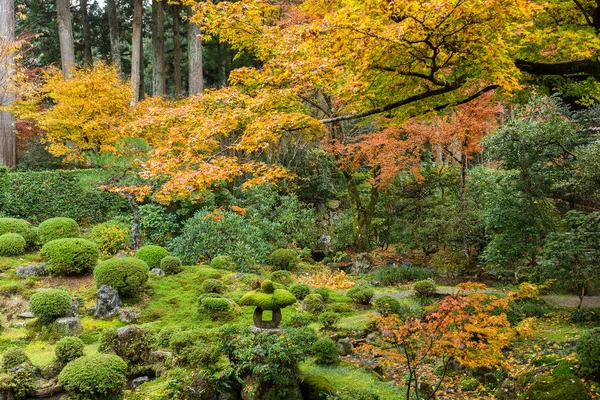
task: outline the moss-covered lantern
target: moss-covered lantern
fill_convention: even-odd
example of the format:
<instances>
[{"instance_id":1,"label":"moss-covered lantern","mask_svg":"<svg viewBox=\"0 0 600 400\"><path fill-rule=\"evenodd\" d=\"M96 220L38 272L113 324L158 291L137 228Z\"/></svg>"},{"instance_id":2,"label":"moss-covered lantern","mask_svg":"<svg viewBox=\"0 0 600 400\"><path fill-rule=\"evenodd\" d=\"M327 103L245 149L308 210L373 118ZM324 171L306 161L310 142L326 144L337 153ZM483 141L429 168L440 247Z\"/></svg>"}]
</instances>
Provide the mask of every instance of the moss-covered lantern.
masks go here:
<instances>
[{"instance_id":1,"label":"moss-covered lantern","mask_svg":"<svg viewBox=\"0 0 600 400\"><path fill-rule=\"evenodd\" d=\"M262 281L261 288L247 293L240 299L240 306L256 306L253 316L254 324L258 329L277 329L282 318L281 309L286 307L295 303L296 299L294 295L285 289L278 289L273 282L269 280ZM263 320L263 311L266 310L272 311L272 321L267 321Z\"/></svg>"}]
</instances>

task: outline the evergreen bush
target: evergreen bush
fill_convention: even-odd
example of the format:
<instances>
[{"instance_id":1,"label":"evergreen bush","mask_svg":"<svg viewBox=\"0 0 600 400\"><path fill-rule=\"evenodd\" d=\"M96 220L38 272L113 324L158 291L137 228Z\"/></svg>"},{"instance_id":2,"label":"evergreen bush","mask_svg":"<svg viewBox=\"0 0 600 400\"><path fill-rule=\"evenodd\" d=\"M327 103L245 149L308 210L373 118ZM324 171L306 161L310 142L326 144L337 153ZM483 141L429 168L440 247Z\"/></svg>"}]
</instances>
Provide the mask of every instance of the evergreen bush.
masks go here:
<instances>
[{"instance_id":1,"label":"evergreen bush","mask_svg":"<svg viewBox=\"0 0 600 400\"><path fill-rule=\"evenodd\" d=\"M66 238L49 241L42 247L41 254L48 257L48 263L45 270L52 275L71 275L83 273L93 270L97 263L100 253L99 249L95 243L86 239L74 238Z\"/></svg>"},{"instance_id":2,"label":"evergreen bush","mask_svg":"<svg viewBox=\"0 0 600 400\"><path fill-rule=\"evenodd\" d=\"M177 274L183 269L181 268L182 264L181 260L177 257L173 256L166 256L161 260L160 264L160 268L168 275L172 275Z\"/></svg>"},{"instance_id":3,"label":"evergreen bush","mask_svg":"<svg viewBox=\"0 0 600 400\"><path fill-rule=\"evenodd\" d=\"M297 262L298 258L298 254L296 250L290 249L277 249L270 254L267 260L268 264L272 266L274 270L290 270L294 268Z\"/></svg>"},{"instance_id":4,"label":"evergreen bush","mask_svg":"<svg viewBox=\"0 0 600 400\"><path fill-rule=\"evenodd\" d=\"M35 293L31 296L29 304L31 312L37 317L41 323L46 323L51 322L56 319L65 316L72 307L72 299L70 295L66 290L60 289L46 289Z\"/></svg>"},{"instance_id":5,"label":"evergreen bush","mask_svg":"<svg viewBox=\"0 0 600 400\"><path fill-rule=\"evenodd\" d=\"M37 239L37 235L32 225L28 222L22 219L12 218L0 218L0 235L8 233L14 233L19 234L25 239L27 247L30 247L34 245Z\"/></svg>"},{"instance_id":6,"label":"evergreen bush","mask_svg":"<svg viewBox=\"0 0 600 400\"><path fill-rule=\"evenodd\" d=\"M306 296L310 294L310 288L305 284L300 283L296 283L289 286L289 290L296 298L301 300L305 298Z\"/></svg>"},{"instance_id":7,"label":"evergreen bush","mask_svg":"<svg viewBox=\"0 0 600 400\"><path fill-rule=\"evenodd\" d=\"M80 236L80 231L78 223L74 219L63 217L56 217L45 220L38 226L38 233L39 241L43 244L53 240L67 238L76 238Z\"/></svg>"},{"instance_id":8,"label":"evergreen bush","mask_svg":"<svg viewBox=\"0 0 600 400\"><path fill-rule=\"evenodd\" d=\"M336 364L339 360L340 349L338 344L332 340L328 338L321 338L314 343L312 347L312 351L315 357L315 363L319 364L323 364L327 365Z\"/></svg>"},{"instance_id":9,"label":"evergreen bush","mask_svg":"<svg viewBox=\"0 0 600 400\"><path fill-rule=\"evenodd\" d=\"M160 264L163 258L169 255L168 251L161 246L151 245L146 245L148 246L143 246L136 252L135 257L139 259L144 261L149 267L151 269L160 267Z\"/></svg>"},{"instance_id":10,"label":"evergreen bush","mask_svg":"<svg viewBox=\"0 0 600 400\"><path fill-rule=\"evenodd\" d=\"M368 305L375 294L374 288L364 285L354 285L348 290L347 295L349 297L354 301L359 304Z\"/></svg>"},{"instance_id":11,"label":"evergreen bush","mask_svg":"<svg viewBox=\"0 0 600 400\"><path fill-rule=\"evenodd\" d=\"M98 288L103 285L111 286L118 291L121 296L134 296L143 289L148 278L149 266L142 260L131 257L125 257L123 258L115 258L103 261L97 265L94 271L94 277Z\"/></svg>"},{"instance_id":12,"label":"evergreen bush","mask_svg":"<svg viewBox=\"0 0 600 400\"><path fill-rule=\"evenodd\" d=\"M65 365L70 362L80 357L84 356L84 343L81 339L72 336L68 336L61 339L56 343L55 352L56 359L59 365Z\"/></svg>"},{"instance_id":13,"label":"evergreen bush","mask_svg":"<svg viewBox=\"0 0 600 400\"><path fill-rule=\"evenodd\" d=\"M93 226L91 233L91 238L98 246L100 250L104 253L111 255L128 248L132 239L129 225L118 222L106 222Z\"/></svg>"},{"instance_id":14,"label":"evergreen bush","mask_svg":"<svg viewBox=\"0 0 600 400\"><path fill-rule=\"evenodd\" d=\"M15 233L7 233L0 236L0 256L15 256L22 255L25 251L26 246L26 242L22 235Z\"/></svg>"},{"instance_id":15,"label":"evergreen bush","mask_svg":"<svg viewBox=\"0 0 600 400\"><path fill-rule=\"evenodd\" d=\"M120 399L126 383L127 363L117 355L97 353L93 355L81 357L67 364L58 377L59 384L68 392L70 397L76 400L89 400L94 399L113 400Z\"/></svg>"}]
</instances>

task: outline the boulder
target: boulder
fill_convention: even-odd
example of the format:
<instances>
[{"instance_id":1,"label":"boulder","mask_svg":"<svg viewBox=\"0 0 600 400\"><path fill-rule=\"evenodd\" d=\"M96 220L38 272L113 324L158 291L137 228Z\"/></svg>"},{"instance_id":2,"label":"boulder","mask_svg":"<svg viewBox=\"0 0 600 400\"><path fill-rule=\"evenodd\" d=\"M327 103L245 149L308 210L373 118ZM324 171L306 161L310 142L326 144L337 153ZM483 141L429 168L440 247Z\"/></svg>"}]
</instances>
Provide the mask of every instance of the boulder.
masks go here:
<instances>
[{"instance_id":1,"label":"boulder","mask_svg":"<svg viewBox=\"0 0 600 400\"><path fill-rule=\"evenodd\" d=\"M367 272L372 268L373 262L369 254L367 253L361 253L356 255L354 259L353 263L351 267L351 272L354 274L362 274Z\"/></svg>"},{"instance_id":2,"label":"boulder","mask_svg":"<svg viewBox=\"0 0 600 400\"><path fill-rule=\"evenodd\" d=\"M129 325L117 329L117 354L125 360L133 362L143 362L149 360L150 351L150 347L144 331L141 327L134 325Z\"/></svg>"},{"instance_id":3,"label":"boulder","mask_svg":"<svg viewBox=\"0 0 600 400\"><path fill-rule=\"evenodd\" d=\"M19 266L15 268L15 271L18 276L42 276L47 275L45 268L47 264L30 264L25 266Z\"/></svg>"},{"instance_id":4,"label":"boulder","mask_svg":"<svg viewBox=\"0 0 600 400\"><path fill-rule=\"evenodd\" d=\"M30 319L35 318L32 312L23 312L18 315L19 318L26 319Z\"/></svg>"},{"instance_id":5,"label":"boulder","mask_svg":"<svg viewBox=\"0 0 600 400\"><path fill-rule=\"evenodd\" d=\"M354 353L354 351L352 343L351 343L349 338L343 338L338 340L338 344L340 348L340 355L342 356L346 356Z\"/></svg>"},{"instance_id":6,"label":"boulder","mask_svg":"<svg viewBox=\"0 0 600 400\"><path fill-rule=\"evenodd\" d=\"M149 381L149 377L147 376L141 376L143 377L139 377L132 380L131 385L132 390L134 391L141 385Z\"/></svg>"},{"instance_id":7,"label":"boulder","mask_svg":"<svg viewBox=\"0 0 600 400\"><path fill-rule=\"evenodd\" d=\"M165 272L160 268L154 268L149 271L149 273L150 273L161 277L165 275Z\"/></svg>"},{"instance_id":8,"label":"boulder","mask_svg":"<svg viewBox=\"0 0 600 400\"><path fill-rule=\"evenodd\" d=\"M122 303L117 290L111 287L106 285L102 285L99 289L97 295L97 300L95 312L95 317L100 318L105 318L113 316L117 313L122 304Z\"/></svg>"},{"instance_id":9,"label":"boulder","mask_svg":"<svg viewBox=\"0 0 600 400\"><path fill-rule=\"evenodd\" d=\"M65 317L57 319L54 323L55 329L62 334L66 336L73 336L77 335L83 331L83 327L78 317Z\"/></svg>"},{"instance_id":10,"label":"boulder","mask_svg":"<svg viewBox=\"0 0 600 400\"><path fill-rule=\"evenodd\" d=\"M139 318L139 314L137 310L129 308L121 308L118 312L120 321L128 324L137 322Z\"/></svg>"},{"instance_id":11,"label":"boulder","mask_svg":"<svg viewBox=\"0 0 600 400\"><path fill-rule=\"evenodd\" d=\"M68 317L77 317L79 313L79 302L76 298L72 298L72 304L71 308L67 313L65 316Z\"/></svg>"}]
</instances>

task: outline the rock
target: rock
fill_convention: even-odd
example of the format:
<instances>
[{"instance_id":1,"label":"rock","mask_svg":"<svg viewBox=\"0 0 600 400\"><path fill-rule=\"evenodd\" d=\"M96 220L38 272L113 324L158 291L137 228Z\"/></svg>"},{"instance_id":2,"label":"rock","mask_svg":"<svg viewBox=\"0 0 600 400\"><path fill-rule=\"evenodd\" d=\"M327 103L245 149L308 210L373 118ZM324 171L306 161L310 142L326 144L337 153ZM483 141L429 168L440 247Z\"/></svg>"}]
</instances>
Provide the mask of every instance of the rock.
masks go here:
<instances>
[{"instance_id":1,"label":"rock","mask_svg":"<svg viewBox=\"0 0 600 400\"><path fill-rule=\"evenodd\" d=\"M139 377L132 380L131 385L133 391L134 391L141 385L149 381L149 377L147 376L141 376L143 377Z\"/></svg>"},{"instance_id":2,"label":"rock","mask_svg":"<svg viewBox=\"0 0 600 400\"><path fill-rule=\"evenodd\" d=\"M149 362L154 363L170 363L173 359L173 355L171 352L167 351L158 350L156 351L152 351L149 355Z\"/></svg>"},{"instance_id":3,"label":"rock","mask_svg":"<svg viewBox=\"0 0 600 400\"><path fill-rule=\"evenodd\" d=\"M77 335L83 331L83 327L78 317L65 317L57 319L54 323L55 329L62 334L66 336L73 336Z\"/></svg>"},{"instance_id":4,"label":"rock","mask_svg":"<svg viewBox=\"0 0 600 400\"><path fill-rule=\"evenodd\" d=\"M117 346L116 350L117 354L125 360L133 362L147 361L150 354L150 347L146 339L144 330L140 327L135 325L129 325L117 329Z\"/></svg>"},{"instance_id":5,"label":"rock","mask_svg":"<svg viewBox=\"0 0 600 400\"><path fill-rule=\"evenodd\" d=\"M371 345L376 344L376 343L379 339L379 335L377 333L373 332L369 334L368 334L366 338L366 342Z\"/></svg>"},{"instance_id":6,"label":"rock","mask_svg":"<svg viewBox=\"0 0 600 400\"><path fill-rule=\"evenodd\" d=\"M381 286L381 282L379 281L374 280L370 280L369 282L368 280L368 283L370 286L379 287Z\"/></svg>"},{"instance_id":7,"label":"rock","mask_svg":"<svg viewBox=\"0 0 600 400\"><path fill-rule=\"evenodd\" d=\"M342 203L338 200L328 200L327 203L327 207L333 210L335 210L339 208L341 204Z\"/></svg>"},{"instance_id":8,"label":"rock","mask_svg":"<svg viewBox=\"0 0 600 400\"><path fill-rule=\"evenodd\" d=\"M97 295L97 300L95 312L95 317L102 318L106 318L115 315L118 311L122 303L117 290L113 288L106 285L102 285L99 289Z\"/></svg>"},{"instance_id":9,"label":"rock","mask_svg":"<svg viewBox=\"0 0 600 400\"><path fill-rule=\"evenodd\" d=\"M158 268L154 268L149 271L149 272L157 276L161 276L161 277L165 275L165 273L162 269Z\"/></svg>"},{"instance_id":10,"label":"rock","mask_svg":"<svg viewBox=\"0 0 600 400\"><path fill-rule=\"evenodd\" d=\"M327 235L321 235L317 241L317 243L320 248L327 247L331 242L331 236Z\"/></svg>"},{"instance_id":11,"label":"rock","mask_svg":"<svg viewBox=\"0 0 600 400\"><path fill-rule=\"evenodd\" d=\"M413 266L413 263L409 261L403 260L401 263L401 265L405 267L409 267Z\"/></svg>"},{"instance_id":12,"label":"rock","mask_svg":"<svg viewBox=\"0 0 600 400\"><path fill-rule=\"evenodd\" d=\"M515 379L509 378L502 382L500 386L496 392L496 397L501 400L513 400L517 399L519 394L522 393L523 389L522 385L518 383Z\"/></svg>"},{"instance_id":13,"label":"rock","mask_svg":"<svg viewBox=\"0 0 600 400\"><path fill-rule=\"evenodd\" d=\"M126 323L128 324L137 322L139 318L139 314L137 310L129 308L125 309L126 308L122 308L118 310L119 314L119 318L121 322Z\"/></svg>"},{"instance_id":14,"label":"rock","mask_svg":"<svg viewBox=\"0 0 600 400\"><path fill-rule=\"evenodd\" d=\"M234 275L233 278L234 279L238 280L239 279L245 276L247 274L243 273L238 273Z\"/></svg>"},{"instance_id":15,"label":"rock","mask_svg":"<svg viewBox=\"0 0 600 400\"><path fill-rule=\"evenodd\" d=\"M18 317L24 319L30 319L34 318L34 316L32 312L24 312L20 314L19 313Z\"/></svg>"},{"instance_id":16,"label":"rock","mask_svg":"<svg viewBox=\"0 0 600 400\"><path fill-rule=\"evenodd\" d=\"M562 400L566 399L573 400L586 400L590 399L587 388L579 378L574 375L565 375L563 376L542 376L537 378L532 385L528 388L523 397L524 400Z\"/></svg>"},{"instance_id":17,"label":"rock","mask_svg":"<svg viewBox=\"0 0 600 400\"><path fill-rule=\"evenodd\" d=\"M63 390L61 385L56 384L52 384L52 385L34 390L28 394L34 398L45 398L50 397L59 393ZM60 398L62 400L64 396Z\"/></svg>"},{"instance_id":18,"label":"rock","mask_svg":"<svg viewBox=\"0 0 600 400\"><path fill-rule=\"evenodd\" d=\"M85 306L86 315L91 316L93 316L95 313L96 307L94 306L87 306L86 308Z\"/></svg>"},{"instance_id":19,"label":"rock","mask_svg":"<svg viewBox=\"0 0 600 400\"><path fill-rule=\"evenodd\" d=\"M27 323L22 321L12 322L11 326L17 328L21 328L26 327Z\"/></svg>"},{"instance_id":20,"label":"rock","mask_svg":"<svg viewBox=\"0 0 600 400\"><path fill-rule=\"evenodd\" d=\"M340 348L340 355L342 356L346 356L354 353L353 346L349 338L343 338L338 340L338 344Z\"/></svg>"},{"instance_id":21,"label":"rock","mask_svg":"<svg viewBox=\"0 0 600 400\"><path fill-rule=\"evenodd\" d=\"M47 275L45 268L46 264L30 264L26 266L19 266L15 268L16 274L20 276L42 276Z\"/></svg>"},{"instance_id":22,"label":"rock","mask_svg":"<svg viewBox=\"0 0 600 400\"><path fill-rule=\"evenodd\" d=\"M77 317L79 313L79 302L76 298L72 298L72 304L71 308L67 313L65 316L68 317Z\"/></svg>"},{"instance_id":23,"label":"rock","mask_svg":"<svg viewBox=\"0 0 600 400\"><path fill-rule=\"evenodd\" d=\"M122 251L120 252L118 252L115 256L115 258L123 258L128 257L128 254L126 252Z\"/></svg>"},{"instance_id":24,"label":"rock","mask_svg":"<svg viewBox=\"0 0 600 400\"><path fill-rule=\"evenodd\" d=\"M54 365L49 365L42 368L41 367L40 375L43 379L48 380L55 378L60 374L61 370L62 369L58 366Z\"/></svg>"},{"instance_id":25,"label":"rock","mask_svg":"<svg viewBox=\"0 0 600 400\"><path fill-rule=\"evenodd\" d=\"M67 394L63 395L58 399L61 400L71 400L70 396Z\"/></svg>"},{"instance_id":26,"label":"rock","mask_svg":"<svg viewBox=\"0 0 600 400\"><path fill-rule=\"evenodd\" d=\"M362 274L368 272L372 266L373 263L371 258L368 253L361 253L355 256L354 261L351 268L351 272L354 274Z\"/></svg>"}]
</instances>

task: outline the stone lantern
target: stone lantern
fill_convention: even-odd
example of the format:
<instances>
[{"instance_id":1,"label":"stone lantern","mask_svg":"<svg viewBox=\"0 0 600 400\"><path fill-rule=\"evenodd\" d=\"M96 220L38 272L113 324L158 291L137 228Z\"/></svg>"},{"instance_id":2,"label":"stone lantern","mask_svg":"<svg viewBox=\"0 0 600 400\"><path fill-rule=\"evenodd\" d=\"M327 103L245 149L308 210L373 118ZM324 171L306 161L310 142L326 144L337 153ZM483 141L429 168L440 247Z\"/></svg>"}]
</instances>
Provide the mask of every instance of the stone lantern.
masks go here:
<instances>
[{"instance_id":1,"label":"stone lantern","mask_svg":"<svg viewBox=\"0 0 600 400\"><path fill-rule=\"evenodd\" d=\"M256 306L253 316L254 324L258 330L277 330L282 318L281 309L286 307L295 303L296 299L294 295L285 289L276 289L274 283L269 280L262 281L261 288L247 293L240 299L240 306ZM272 311L272 319L269 321L263 319L263 312L266 310Z\"/></svg>"}]
</instances>

